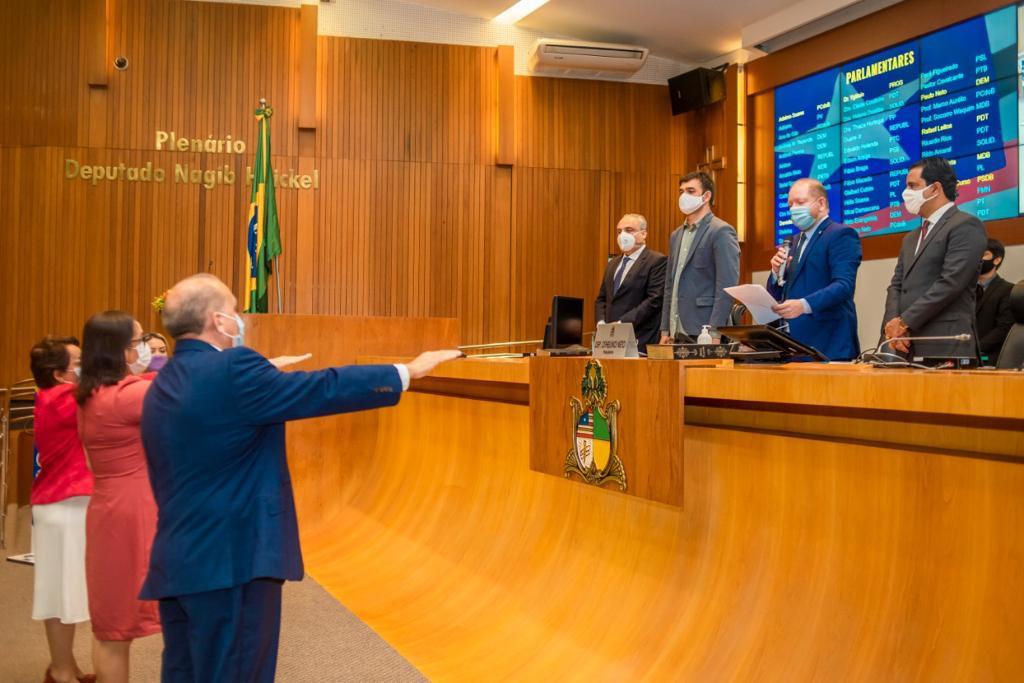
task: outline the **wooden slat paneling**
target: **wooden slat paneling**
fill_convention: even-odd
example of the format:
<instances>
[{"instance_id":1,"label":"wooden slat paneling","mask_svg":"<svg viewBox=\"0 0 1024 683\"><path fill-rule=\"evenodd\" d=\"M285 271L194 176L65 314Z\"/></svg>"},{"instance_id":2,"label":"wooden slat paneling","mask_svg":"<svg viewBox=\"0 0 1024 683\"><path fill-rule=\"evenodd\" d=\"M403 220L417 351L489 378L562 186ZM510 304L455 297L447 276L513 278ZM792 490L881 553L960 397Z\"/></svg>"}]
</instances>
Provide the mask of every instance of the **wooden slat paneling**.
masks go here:
<instances>
[{"instance_id":1,"label":"wooden slat paneling","mask_svg":"<svg viewBox=\"0 0 1024 683\"><path fill-rule=\"evenodd\" d=\"M322 128L316 151L320 158L373 159L397 161L493 164L496 152L495 126L497 118L497 66L493 49L459 46L343 38L320 37L320 90L317 103Z\"/></svg>"},{"instance_id":2,"label":"wooden slat paneling","mask_svg":"<svg viewBox=\"0 0 1024 683\"><path fill-rule=\"evenodd\" d=\"M504 88L495 48L327 37L316 37L315 98L303 97L302 83L310 52L299 8L156 0L107 0L106 56L127 56L128 70L109 70L107 87L89 88L88 64L86 0L0 4L0 20L14 29L0 48L0 167L6 182L0 208L8 219L0 225L0 291L4 300L0 385L26 374L25 352L42 334L79 332L87 315L107 307L124 307L150 328L159 326L149 301L181 277L200 270L212 272L241 292L244 273L244 227L250 198L245 175L255 152L255 108L261 96L272 105L273 164L279 171L319 169L319 190L277 190L283 245L280 280L284 312L341 315L457 317L464 343L538 337L554 293L583 296L590 310L621 213L640 212L649 217L651 247L664 251L669 233L681 220L675 205L677 178L703 158L704 148L723 134L721 107L672 118L666 88L659 86L507 76ZM151 161L168 172L164 183L86 183L62 179L65 157L90 163L139 165ZM242 137L249 147L245 154L156 152L157 129L192 138ZM207 171L226 167L236 175L234 186L208 188L174 181L175 163ZM299 129L301 104L313 108L315 128ZM516 134L504 137L507 166L499 166L499 124ZM276 311L276 283L271 283L271 307Z\"/></svg>"}]
</instances>

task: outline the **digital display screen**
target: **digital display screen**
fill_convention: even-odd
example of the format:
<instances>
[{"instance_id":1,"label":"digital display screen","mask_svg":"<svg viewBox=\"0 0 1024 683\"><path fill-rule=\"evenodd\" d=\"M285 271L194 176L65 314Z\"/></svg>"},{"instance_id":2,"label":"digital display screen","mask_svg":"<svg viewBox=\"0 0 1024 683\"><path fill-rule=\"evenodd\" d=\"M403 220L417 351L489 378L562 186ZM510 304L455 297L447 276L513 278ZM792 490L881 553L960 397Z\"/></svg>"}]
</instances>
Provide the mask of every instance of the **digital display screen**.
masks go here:
<instances>
[{"instance_id":1,"label":"digital display screen","mask_svg":"<svg viewBox=\"0 0 1024 683\"><path fill-rule=\"evenodd\" d=\"M958 205L985 221L1012 217L1024 212L1024 194L1018 184L1018 169L1024 158L1019 135L1024 104L1021 76L1024 54L1024 7L1010 6L872 54L775 89L776 243L796 232L788 212L788 191L795 179L812 176L826 186L832 219L854 226L865 237L915 229L921 220L903 209L901 196L910 164L925 156L942 156L953 162L959 182Z\"/></svg>"}]
</instances>

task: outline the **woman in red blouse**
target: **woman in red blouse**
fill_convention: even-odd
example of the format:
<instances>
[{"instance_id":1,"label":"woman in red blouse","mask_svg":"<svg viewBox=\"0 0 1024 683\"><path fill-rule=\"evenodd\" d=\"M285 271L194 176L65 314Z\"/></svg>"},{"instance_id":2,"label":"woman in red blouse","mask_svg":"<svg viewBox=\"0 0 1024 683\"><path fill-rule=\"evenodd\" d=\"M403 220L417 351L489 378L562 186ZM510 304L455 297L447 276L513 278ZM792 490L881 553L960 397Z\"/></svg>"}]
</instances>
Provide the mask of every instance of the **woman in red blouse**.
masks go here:
<instances>
[{"instance_id":1,"label":"woman in red blouse","mask_svg":"<svg viewBox=\"0 0 1024 683\"><path fill-rule=\"evenodd\" d=\"M46 337L31 349L30 366L38 389L34 413L35 442L39 455L40 470L33 483L31 498L33 521L33 543L35 559L33 619L44 621L51 660L45 676L45 682L95 681L95 676L83 675L74 657L73 646L76 624L89 620L85 573L86 511L94 481L87 467L78 433L77 410L74 391L80 369L80 351L77 338Z\"/></svg>"},{"instance_id":2,"label":"woman in red blouse","mask_svg":"<svg viewBox=\"0 0 1024 683\"><path fill-rule=\"evenodd\" d=\"M77 394L79 409L79 432L95 479L94 492L89 504L86 527L86 575L94 639L93 660L99 680L112 683L128 680L130 646L133 639L161 632L157 602L137 599L149 565L150 552L156 528L157 510L150 485L140 430L142 404L153 375L140 377L150 363L150 348L142 338L142 327L129 315L119 311L109 311L92 316L83 328L82 375Z\"/></svg>"}]
</instances>

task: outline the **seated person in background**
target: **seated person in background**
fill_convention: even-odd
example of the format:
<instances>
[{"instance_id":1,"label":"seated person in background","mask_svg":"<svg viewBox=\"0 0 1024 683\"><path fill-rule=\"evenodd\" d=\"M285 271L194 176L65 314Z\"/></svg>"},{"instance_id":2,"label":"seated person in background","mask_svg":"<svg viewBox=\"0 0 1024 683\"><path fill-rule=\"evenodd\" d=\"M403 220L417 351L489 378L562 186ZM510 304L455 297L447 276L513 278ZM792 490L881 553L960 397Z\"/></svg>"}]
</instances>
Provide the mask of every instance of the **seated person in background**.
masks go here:
<instances>
[{"instance_id":1,"label":"seated person in background","mask_svg":"<svg viewBox=\"0 0 1024 683\"><path fill-rule=\"evenodd\" d=\"M999 241L990 237L982 259L977 288L976 326L982 359L985 364L994 365L1014 320L1010 307L1010 293L1014 284L999 276L998 271L1004 260L1006 247Z\"/></svg>"},{"instance_id":2,"label":"seated person in background","mask_svg":"<svg viewBox=\"0 0 1024 683\"><path fill-rule=\"evenodd\" d=\"M625 214L616 227L616 239L622 254L608 261L596 301L595 318L599 324L617 322L632 323L640 351L646 351L647 344L657 343L664 290L666 256L646 247L647 231L647 222L644 216L637 214Z\"/></svg>"},{"instance_id":3,"label":"seated person in background","mask_svg":"<svg viewBox=\"0 0 1024 683\"><path fill-rule=\"evenodd\" d=\"M795 339L820 351L831 360L852 360L859 355L857 315L853 299L857 274L862 258L860 239L855 230L830 218L828 201L825 187L817 180L805 178L795 181L789 191L788 202L793 223L800 230L788 254L782 247L771 260L771 271L766 288L780 303L772 308L788 323L788 333Z\"/></svg>"},{"instance_id":4,"label":"seated person in background","mask_svg":"<svg viewBox=\"0 0 1024 683\"><path fill-rule=\"evenodd\" d=\"M148 367L148 371L153 372L158 372L166 363L168 359L168 350L166 338L162 335L156 332L149 332L144 334L142 338L150 348L151 356Z\"/></svg>"}]
</instances>

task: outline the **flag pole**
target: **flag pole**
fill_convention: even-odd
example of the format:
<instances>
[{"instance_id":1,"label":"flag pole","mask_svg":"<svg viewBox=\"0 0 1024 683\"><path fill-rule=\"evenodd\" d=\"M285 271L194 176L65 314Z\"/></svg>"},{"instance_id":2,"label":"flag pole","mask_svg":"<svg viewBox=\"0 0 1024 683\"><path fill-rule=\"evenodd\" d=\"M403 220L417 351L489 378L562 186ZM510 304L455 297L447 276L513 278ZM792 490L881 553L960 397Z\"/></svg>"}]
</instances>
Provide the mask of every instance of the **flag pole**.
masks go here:
<instances>
[{"instance_id":1,"label":"flag pole","mask_svg":"<svg viewBox=\"0 0 1024 683\"><path fill-rule=\"evenodd\" d=\"M277 298L277 310L278 314L282 314L282 305L280 283L280 274L279 257L274 257L274 269L273 276L275 281ZM265 98L259 98L259 104L261 109L265 109L267 102ZM268 154L266 162L268 167L270 167L271 162ZM264 125L269 125L269 122L264 122ZM269 173L274 173L271 169Z\"/></svg>"},{"instance_id":2,"label":"flag pole","mask_svg":"<svg viewBox=\"0 0 1024 683\"><path fill-rule=\"evenodd\" d=\"M277 299L277 309L278 315L282 313L281 293L280 282L280 276L279 257L274 257L274 277L276 285Z\"/></svg>"}]
</instances>

